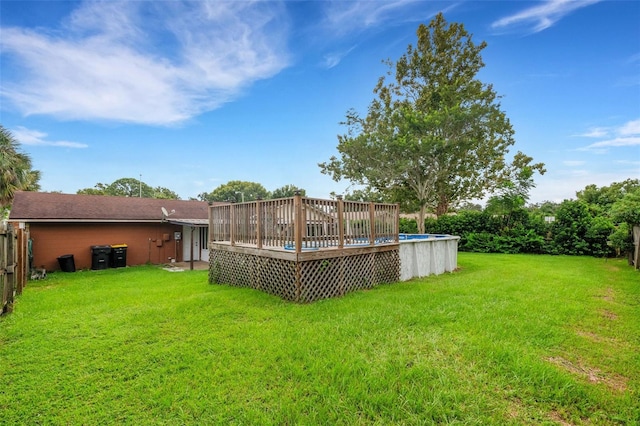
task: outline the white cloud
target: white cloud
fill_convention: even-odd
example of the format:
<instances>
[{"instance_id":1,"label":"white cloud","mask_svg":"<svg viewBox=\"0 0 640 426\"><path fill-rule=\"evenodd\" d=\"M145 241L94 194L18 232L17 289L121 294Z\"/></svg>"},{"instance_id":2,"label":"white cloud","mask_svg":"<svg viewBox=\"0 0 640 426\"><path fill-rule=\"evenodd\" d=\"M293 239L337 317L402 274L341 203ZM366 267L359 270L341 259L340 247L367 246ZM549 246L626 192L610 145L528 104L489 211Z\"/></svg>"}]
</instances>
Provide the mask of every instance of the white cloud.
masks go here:
<instances>
[{"instance_id":1,"label":"white cloud","mask_svg":"<svg viewBox=\"0 0 640 426\"><path fill-rule=\"evenodd\" d=\"M373 1L367 0L365 1L339 1L323 2L325 18L321 25L324 34L330 37L340 37L350 33L357 33L369 29L376 29L382 26L399 25L411 22L423 22L434 16L438 11L446 12L456 7L456 3L443 8L441 4L433 4L420 0L403 0Z\"/></svg>"},{"instance_id":2,"label":"white cloud","mask_svg":"<svg viewBox=\"0 0 640 426\"><path fill-rule=\"evenodd\" d=\"M581 149L582 150L597 150L605 148L614 147L636 146L640 146L640 137L635 137L620 137L599 142L591 144Z\"/></svg>"},{"instance_id":3,"label":"white cloud","mask_svg":"<svg viewBox=\"0 0 640 426\"><path fill-rule=\"evenodd\" d=\"M614 147L623 147L640 146L640 119L632 120L616 128L605 129L601 128L592 129L588 132L579 136L602 138L607 137L607 139L599 141L578 149L581 151L592 151L598 153L603 153L608 152L608 149Z\"/></svg>"},{"instance_id":4,"label":"white cloud","mask_svg":"<svg viewBox=\"0 0 640 426\"><path fill-rule=\"evenodd\" d=\"M640 135L640 119L630 121L625 124L619 129L619 133L622 135Z\"/></svg>"},{"instance_id":5,"label":"white cloud","mask_svg":"<svg viewBox=\"0 0 640 426\"><path fill-rule=\"evenodd\" d=\"M319 2L323 7L324 18L313 31L321 35L322 41L331 40L338 40L348 35L377 31L380 28L414 22L424 22L435 15L439 11L445 12L458 6L454 3L442 9L441 5L431 4L422 0L402 0L374 1L366 0L364 1L337 1ZM326 68L332 68L336 66L349 54L354 50L355 46L337 51L332 51L324 55L321 65Z\"/></svg>"},{"instance_id":6,"label":"white cloud","mask_svg":"<svg viewBox=\"0 0 640 426\"><path fill-rule=\"evenodd\" d=\"M624 165L629 165L637 167L640 167L640 160L635 161L629 160L620 160L616 161L616 163Z\"/></svg>"},{"instance_id":7,"label":"white cloud","mask_svg":"<svg viewBox=\"0 0 640 426\"><path fill-rule=\"evenodd\" d=\"M406 6L416 3L416 0L397 0L395 1L382 2L372 1L360 1L346 2L342 1L330 2L326 4L326 24L334 31L338 33L345 33L373 26L381 22L399 18L403 19L407 19L406 10Z\"/></svg>"},{"instance_id":8,"label":"white cloud","mask_svg":"<svg viewBox=\"0 0 640 426\"><path fill-rule=\"evenodd\" d=\"M255 81L273 76L288 65L285 43L287 24L280 21L282 4L269 2L111 2L85 3L71 15L63 30L58 32L10 27L2 28L2 57L11 60L15 73L3 75L2 98L26 115L45 114L67 119L104 120L163 125L178 123L232 100L246 87Z\"/></svg>"},{"instance_id":9,"label":"white cloud","mask_svg":"<svg viewBox=\"0 0 640 426\"><path fill-rule=\"evenodd\" d=\"M575 136L582 137L595 138L599 138L606 137L609 133L609 129L601 127L595 127L597 128L593 128L589 129L586 133L581 134Z\"/></svg>"},{"instance_id":10,"label":"white cloud","mask_svg":"<svg viewBox=\"0 0 640 426\"><path fill-rule=\"evenodd\" d=\"M599 2L601 0L549 0L513 15L502 18L492 23L492 28L500 28L511 27L515 25L525 25L532 26L531 30L534 32L540 32L552 26L558 21L570 13L583 7Z\"/></svg>"},{"instance_id":11,"label":"white cloud","mask_svg":"<svg viewBox=\"0 0 640 426\"><path fill-rule=\"evenodd\" d=\"M47 140L47 134L39 131L20 126L12 130L13 135L22 145L43 146L50 146L70 148L87 148L88 144L66 141L53 141Z\"/></svg>"},{"instance_id":12,"label":"white cloud","mask_svg":"<svg viewBox=\"0 0 640 426\"><path fill-rule=\"evenodd\" d=\"M325 55L322 65L328 69L332 68L338 65L344 57L346 57L356 46L351 47L351 48L344 51L330 53Z\"/></svg>"}]
</instances>

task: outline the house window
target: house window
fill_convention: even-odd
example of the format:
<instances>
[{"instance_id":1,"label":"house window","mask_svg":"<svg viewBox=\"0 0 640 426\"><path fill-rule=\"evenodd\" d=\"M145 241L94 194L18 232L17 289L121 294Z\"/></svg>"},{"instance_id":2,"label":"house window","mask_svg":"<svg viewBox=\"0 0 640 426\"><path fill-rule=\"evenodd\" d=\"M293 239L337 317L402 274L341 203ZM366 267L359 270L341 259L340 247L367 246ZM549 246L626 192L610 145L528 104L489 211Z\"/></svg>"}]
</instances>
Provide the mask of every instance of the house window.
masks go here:
<instances>
[{"instance_id":1,"label":"house window","mask_svg":"<svg viewBox=\"0 0 640 426\"><path fill-rule=\"evenodd\" d=\"M200 227L199 230L199 237L200 245L201 249L208 249L208 227Z\"/></svg>"}]
</instances>

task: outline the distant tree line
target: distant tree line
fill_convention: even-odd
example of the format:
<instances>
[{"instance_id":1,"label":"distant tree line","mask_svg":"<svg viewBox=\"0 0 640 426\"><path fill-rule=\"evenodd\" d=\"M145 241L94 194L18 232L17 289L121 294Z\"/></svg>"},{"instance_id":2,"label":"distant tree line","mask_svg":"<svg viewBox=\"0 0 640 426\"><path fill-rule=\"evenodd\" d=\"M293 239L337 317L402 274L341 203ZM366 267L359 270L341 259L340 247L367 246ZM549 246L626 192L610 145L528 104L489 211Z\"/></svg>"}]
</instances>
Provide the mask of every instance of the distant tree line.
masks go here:
<instances>
[{"instance_id":1,"label":"distant tree line","mask_svg":"<svg viewBox=\"0 0 640 426\"><path fill-rule=\"evenodd\" d=\"M233 180L219 186L210 192L204 192L198 195L199 200L211 202L225 202L229 201L238 202L243 202L254 201L258 199L274 199L292 197L297 191L304 197L307 192L303 189L291 184L285 185L269 192L261 183Z\"/></svg>"},{"instance_id":2,"label":"distant tree line","mask_svg":"<svg viewBox=\"0 0 640 426\"><path fill-rule=\"evenodd\" d=\"M294 185L286 185L269 192L262 184L254 182L233 180L219 186L211 191L198 194L197 199L203 201L236 202L253 201L259 198L264 199L286 198L292 196L298 191L304 196L306 191ZM180 199L178 194L169 189L162 187L153 187L135 178L121 178L109 184L99 183L93 187L78 190L76 194L133 197L167 199Z\"/></svg>"},{"instance_id":3,"label":"distant tree line","mask_svg":"<svg viewBox=\"0 0 640 426\"><path fill-rule=\"evenodd\" d=\"M76 194L93 195L116 196L131 197L166 199L180 199L178 194L166 188L158 186L154 188L143 182L139 179L133 178L121 178L109 184L98 183L92 188L79 189Z\"/></svg>"}]
</instances>

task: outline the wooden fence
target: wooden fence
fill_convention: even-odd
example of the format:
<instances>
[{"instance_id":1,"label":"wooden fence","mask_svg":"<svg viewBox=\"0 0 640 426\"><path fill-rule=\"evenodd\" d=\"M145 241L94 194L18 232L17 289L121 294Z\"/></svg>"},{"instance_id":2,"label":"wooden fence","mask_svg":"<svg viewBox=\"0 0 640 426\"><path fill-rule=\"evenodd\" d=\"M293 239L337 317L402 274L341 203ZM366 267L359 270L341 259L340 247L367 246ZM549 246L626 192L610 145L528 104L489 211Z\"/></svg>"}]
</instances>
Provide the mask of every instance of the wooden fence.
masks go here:
<instances>
[{"instance_id":1,"label":"wooden fence","mask_svg":"<svg viewBox=\"0 0 640 426\"><path fill-rule=\"evenodd\" d=\"M14 229L13 225L3 221L0 224L0 288L2 291L2 303L0 314L12 312L14 300L16 295L21 294L23 289L26 284L28 267L28 255L27 251L28 241L28 232L23 229Z\"/></svg>"},{"instance_id":2,"label":"wooden fence","mask_svg":"<svg viewBox=\"0 0 640 426\"><path fill-rule=\"evenodd\" d=\"M633 240L634 248L632 254L632 258L631 262L636 270L640 270L640 226L634 226L632 229L633 236Z\"/></svg>"}]
</instances>

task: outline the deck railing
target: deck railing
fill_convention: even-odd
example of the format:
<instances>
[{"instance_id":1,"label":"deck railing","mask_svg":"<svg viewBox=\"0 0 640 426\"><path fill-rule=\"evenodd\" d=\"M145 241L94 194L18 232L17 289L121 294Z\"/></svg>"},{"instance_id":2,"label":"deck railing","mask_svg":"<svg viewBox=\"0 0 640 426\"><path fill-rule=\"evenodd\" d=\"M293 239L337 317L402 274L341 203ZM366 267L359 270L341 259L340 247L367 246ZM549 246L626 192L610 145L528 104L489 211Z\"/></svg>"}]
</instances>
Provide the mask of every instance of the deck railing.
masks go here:
<instances>
[{"instance_id":1,"label":"deck railing","mask_svg":"<svg viewBox=\"0 0 640 426\"><path fill-rule=\"evenodd\" d=\"M290 198L263 200L234 204L211 206L209 216L210 239L214 242L227 242L233 245L246 245L259 248L292 250L299 253L304 250L314 250L394 243L398 243L399 221L399 210L397 205L376 203L358 202L309 198L297 195Z\"/></svg>"}]
</instances>

